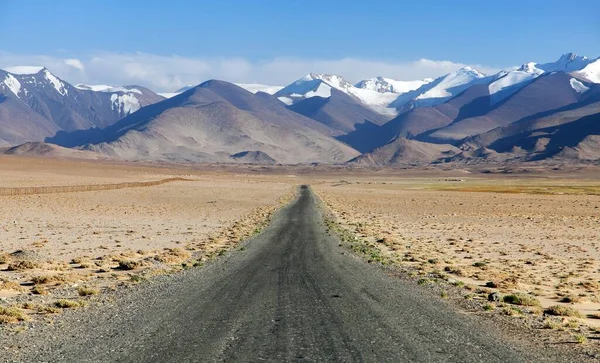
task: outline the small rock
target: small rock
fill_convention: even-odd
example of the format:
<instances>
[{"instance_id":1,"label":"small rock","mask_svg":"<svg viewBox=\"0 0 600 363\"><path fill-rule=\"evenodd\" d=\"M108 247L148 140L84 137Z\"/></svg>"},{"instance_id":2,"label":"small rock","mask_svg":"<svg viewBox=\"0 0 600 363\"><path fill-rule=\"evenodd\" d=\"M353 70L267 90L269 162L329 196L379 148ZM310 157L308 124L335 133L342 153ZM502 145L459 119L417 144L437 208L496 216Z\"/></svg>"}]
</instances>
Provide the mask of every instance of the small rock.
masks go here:
<instances>
[{"instance_id":1,"label":"small rock","mask_svg":"<svg viewBox=\"0 0 600 363\"><path fill-rule=\"evenodd\" d=\"M501 300L501 296L500 293L496 292L495 292L488 294L488 301L495 302L499 302Z\"/></svg>"}]
</instances>

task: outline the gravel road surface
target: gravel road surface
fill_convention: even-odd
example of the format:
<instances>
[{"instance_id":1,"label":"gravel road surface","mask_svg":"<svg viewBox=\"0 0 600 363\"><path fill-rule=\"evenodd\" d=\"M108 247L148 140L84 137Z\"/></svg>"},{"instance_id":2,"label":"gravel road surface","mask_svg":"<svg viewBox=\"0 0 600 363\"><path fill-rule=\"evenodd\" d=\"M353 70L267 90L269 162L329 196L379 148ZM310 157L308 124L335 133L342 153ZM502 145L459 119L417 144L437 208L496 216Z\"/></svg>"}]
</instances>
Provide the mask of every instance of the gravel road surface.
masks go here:
<instances>
[{"instance_id":1,"label":"gravel road surface","mask_svg":"<svg viewBox=\"0 0 600 363\"><path fill-rule=\"evenodd\" d=\"M269 228L236 251L205 267L190 270L168 277L161 277L132 288L115 302L71 312L59 317L54 325L37 327L22 333L4 337L4 346L13 346L0 352L3 361L92 362L514 362L568 361L572 360L552 351L516 341L482 318L459 312L447 302L415 284L389 275L384 269L367 263L351 254L333 237L327 234L314 196L308 187L302 187L296 200L279 213Z\"/></svg>"}]
</instances>

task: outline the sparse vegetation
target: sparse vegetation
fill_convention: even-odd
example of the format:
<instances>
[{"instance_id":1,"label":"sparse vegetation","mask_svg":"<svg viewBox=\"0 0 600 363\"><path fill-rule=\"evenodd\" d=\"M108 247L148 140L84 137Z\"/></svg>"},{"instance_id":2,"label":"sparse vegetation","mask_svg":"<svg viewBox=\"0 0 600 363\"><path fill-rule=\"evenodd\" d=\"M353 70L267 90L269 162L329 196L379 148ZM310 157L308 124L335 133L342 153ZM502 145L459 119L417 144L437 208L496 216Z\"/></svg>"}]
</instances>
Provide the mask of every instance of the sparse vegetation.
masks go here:
<instances>
[{"instance_id":1,"label":"sparse vegetation","mask_svg":"<svg viewBox=\"0 0 600 363\"><path fill-rule=\"evenodd\" d=\"M560 299L560 302L565 303L576 303L581 301L580 297L579 296L571 295L566 295Z\"/></svg>"},{"instance_id":2,"label":"sparse vegetation","mask_svg":"<svg viewBox=\"0 0 600 363\"><path fill-rule=\"evenodd\" d=\"M24 313L22 309L15 307L4 307L0 306L0 323L14 323L29 320L29 317Z\"/></svg>"},{"instance_id":3,"label":"sparse vegetation","mask_svg":"<svg viewBox=\"0 0 600 363\"><path fill-rule=\"evenodd\" d=\"M39 267L40 267L39 263L33 261L27 260L22 260L18 261L10 262L7 268L8 271L21 271L35 269Z\"/></svg>"},{"instance_id":4,"label":"sparse vegetation","mask_svg":"<svg viewBox=\"0 0 600 363\"><path fill-rule=\"evenodd\" d=\"M36 285L31 289L31 293L35 295L47 295L48 293L46 289L42 286L38 285Z\"/></svg>"},{"instance_id":5,"label":"sparse vegetation","mask_svg":"<svg viewBox=\"0 0 600 363\"><path fill-rule=\"evenodd\" d=\"M532 296L524 294L510 294L502 296L502 300L503 302L516 305L531 306L539 306L541 305L539 301L540 300L538 300Z\"/></svg>"},{"instance_id":6,"label":"sparse vegetation","mask_svg":"<svg viewBox=\"0 0 600 363\"><path fill-rule=\"evenodd\" d=\"M491 303L486 303L483 307L484 310L487 311L491 311L495 310L496 307L497 306Z\"/></svg>"},{"instance_id":7,"label":"sparse vegetation","mask_svg":"<svg viewBox=\"0 0 600 363\"><path fill-rule=\"evenodd\" d=\"M120 260L119 262L118 260L118 265L117 269L122 270L132 270L143 266L143 262L142 261L128 260Z\"/></svg>"},{"instance_id":8,"label":"sparse vegetation","mask_svg":"<svg viewBox=\"0 0 600 363\"><path fill-rule=\"evenodd\" d=\"M87 296L96 295L100 293L100 290L94 288L82 286L78 288L78 294L81 296Z\"/></svg>"},{"instance_id":9,"label":"sparse vegetation","mask_svg":"<svg viewBox=\"0 0 600 363\"><path fill-rule=\"evenodd\" d=\"M568 306L560 305L555 305L545 309L544 312L547 314L557 316L563 316L576 317L580 318L583 316L580 312L573 308Z\"/></svg>"},{"instance_id":10,"label":"sparse vegetation","mask_svg":"<svg viewBox=\"0 0 600 363\"><path fill-rule=\"evenodd\" d=\"M68 308L76 308L81 306L79 302L74 300L63 299L59 299L54 303L55 307L63 309Z\"/></svg>"},{"instance_id":11,"label":"sparse vegetation","mask_svg":"<svg viewBox=\"0 0 600 363\"><path fill-rule=\"evenodd\" d=\"M559 320L558 320L554 318L548 318L543 321L543 328L547 329L551 329L556 330L561 328L562 326Z\"/></svg>"}]
</instances>

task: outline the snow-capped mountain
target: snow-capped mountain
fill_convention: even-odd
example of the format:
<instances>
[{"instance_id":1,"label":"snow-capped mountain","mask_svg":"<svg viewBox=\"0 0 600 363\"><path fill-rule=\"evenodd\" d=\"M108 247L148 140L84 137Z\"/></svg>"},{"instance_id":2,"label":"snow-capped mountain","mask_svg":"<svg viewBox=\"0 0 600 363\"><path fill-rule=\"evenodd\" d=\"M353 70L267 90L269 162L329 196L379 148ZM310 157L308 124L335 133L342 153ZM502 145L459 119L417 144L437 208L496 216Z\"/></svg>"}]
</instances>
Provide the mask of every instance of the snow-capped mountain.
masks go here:
<instances>
[{"instance_id":1,"label":"snow-capped mountain","mask_svg":"<svg viewBox=\"0 0 600 363\"><path fill-rule=\"evenodd\" d=\"M580 76L589 81L594 82L594 75L599 82L600 80L600 61L577 55L573 53L568 53L563 55L556 61L543 64L539 64L532 62L526 63L516 70L510 71L502 71L496 75L497 80L490 83L489 88L491 99L491 105L496 104L521 89L536 78L544 74L556 72L572 73ZM581 82L574 80L574 89L581 90L585 87ZM592 71L596 63L599 70L596 72ZM583 69L587 69L586 73Z\"/></svg>"},{"instance_id":2,"label":"snow-capped mountain","mask_svg":"<svg viewBox=\"0 0 600 363\"><path fill-rule=\"evenodd\" d=\"M43 137L52 136L59 130L74 130L108 126L145 106L165 99L142 87L134 86L119 87L79 85L76 87L60 79L45 68L35 67L10 67L14 73L0 70L0 99L5 99L0 104L0 138L10 143L30 141L43 141Z\"/></svg>"},{"instance_id":3,"label":"snow-capped mountain","mask_svg":"<svg viewBox=\"0 0 600 363\"><path fill-rule=\"evenodd\" d=\"M486 75L470 67L465 67L436 79L431 82L424 85L413 91L405 92L389 105L401 110L414 107L429 106L433 106L444 102L455 96L473 85L487 83L494 79L494 76Z\"/></svg>"},{"instance_id":4,"label":"snow-capped mountain","mask_svg":"<svg viewBox=\"0 0 600 363\"><path fill-rule=\"evenodd\" d=\"M248 84L236 83L236 85L249 91L250 92L255 93L262 92L267 93L272 95L284 88L282 87L284 86L274 86L259 84Z\"/></svg>"},{"instance_id":5,"label":"snow-capped mountain","mask_svg":"<svg viewBox=\"0 0 600 363\"><path fill-rule=\"evenodd\" d=\"M363 80L357 83L355 87L359 88L378 92L383 93L391 93L402 94L417 89L423 85L431 82L434 80L431 78L427 78L422 80L410 81L400 81L388 78L380 77Z\"/></svg>"},{"instance_id":6,"label":"snow-capped mountain","mask_svg":"<svg viewBox=\"0 0 600 363\"><path fill-rule=\"evenodd\" d=\"M250 84L237 83L234 84L246 90L255 94L261 92L267 93L272 95L274 94L283 88L283 86L275 86L259 84ZM171 98L195 87L195 86L190 85L183 87L174 92L166 93L160 93L158 94L166 98Z\"/></svg>"},{"instance_id":7,"label":"snow-capped mountain","mask_svg":"<svg viewBox=\"0 0 600 363\"><path fill-rule=\"evenodd\" d=\"M490 102L493 105L513 94L523 87L528 83L544 73L544 71L536 67L535 68L535 63L526 63L516 70L510 71L502 71L498 73L493 81L489 84Z\"/></svg>"},{"instance_id":8,"label":"snow-capped mountain","mask_svg":"<svg viewBox=\"0 0 600 363\"><path fill-rule=\"evenodd\" d=\"M568 53L561 56L556 62L552 62L543 64L535 64L536 68L543 70L545 72L563 72L568 73L582 70L584 68L598 59L591 59L587 57L583 56L579 56L573 53Z\"/></svg>"},{"instance_id":9,"label":"snow-capped mountain","mask_svg":"<svg viewBox=\"0 0 600 363\"><path fill-rule=\"evenodd\" d=\"M600 58L599 58L585 66L583 69L573 72L573 74L586 80L595 83L600 83Z\"/></svg>"},{"instance_id":10,"label":"snow-capped mountain","mask_svg":"<svg viewBox=\"0 0 600 363\"><path fill-rule=\"evenodd\" d=\"M294 82L275 93L275 96L281 101L288 105L294 104L294 103L307 98L316 97L328 98L331 94L331 88L336 89L353 97L377 112L382 114L395 115L395 110L387 106L399 95L394 93L383 93L367 89L358 88L343 78L339 76L325 74L311 73Z\"/></svg>"}]
</instances>

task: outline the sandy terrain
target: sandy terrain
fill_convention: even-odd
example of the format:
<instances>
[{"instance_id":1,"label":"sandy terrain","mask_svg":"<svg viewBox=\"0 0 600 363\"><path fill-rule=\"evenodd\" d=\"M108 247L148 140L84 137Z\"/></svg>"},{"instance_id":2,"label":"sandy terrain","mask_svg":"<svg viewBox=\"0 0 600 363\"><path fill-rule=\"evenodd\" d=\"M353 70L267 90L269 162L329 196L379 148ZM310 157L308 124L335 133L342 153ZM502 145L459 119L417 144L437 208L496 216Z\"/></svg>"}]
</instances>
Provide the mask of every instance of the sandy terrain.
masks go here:
<instances>
[{"instance_id":1,"label":"sandy terrain","mask_svg":"<svg viewBox=\"0 0 600 363\"><path fill-rule=\"evenodd\" d=\"M0 196L0 289L5 305L28 303L38 295L50 294L41 298L45 301L76 295L84 286L93 295L117 283L156 273L174 270L193 264L199 264L232 247L241 240L259 231L275 209L290 198L294 193L295 185L286 179L267 181L262 177L211 172L199 172L107 164L21 158L0 158L0 189L8 187L63 185L79 185L159 180L188 173L185 181L178 181L156 186L97 191L11 196Z\"/></svg>"},{"instance_id":2,"label":"sandy terrain","mask_svg":"<svg viewBox=\"0 0 600 363\"><path fill-rule=\"evenodd\" d=\"M506 178L475 179L469 175L443 179L423 178L348 178L319 185L314 188L344 227L375 244L393 262L414 268L422 273L443 271L458 280L479 286L491 286L505 293L527 293L536 296L544 308L556 304L574 307L586 315L600 313L600 249L600 194L600 184L592 181L558 180L543 178L514 179ZM597 325L598 320L587 319L587 323Z\"/></svg>"}]
</instances>

